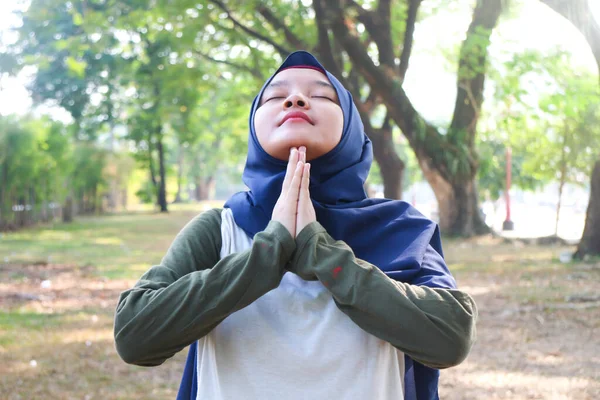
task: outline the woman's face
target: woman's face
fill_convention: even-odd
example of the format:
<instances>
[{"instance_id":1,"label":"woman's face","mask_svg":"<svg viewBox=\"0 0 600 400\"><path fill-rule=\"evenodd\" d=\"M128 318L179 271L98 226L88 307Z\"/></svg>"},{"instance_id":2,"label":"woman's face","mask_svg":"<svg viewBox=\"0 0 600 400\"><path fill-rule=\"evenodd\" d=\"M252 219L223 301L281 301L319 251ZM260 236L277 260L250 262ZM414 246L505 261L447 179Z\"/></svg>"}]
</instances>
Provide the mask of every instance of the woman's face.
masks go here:
<instances>
[{"instance_id":1,"label":"woman's face","mask_svg":"<svg viewBox=\"0 0 600 400\"><path fill-rule=\"evenodd\" d=\"M343 113L335 90L325 75L318 71L312 69L292 68L283 71L276 75L264 91L254 118L254 126L259 143L268 154L281 160L288 160L291 147L306 146L306 160L312 160L331 151L340 142L343 126Z\"/></svg>"}]
</instances>

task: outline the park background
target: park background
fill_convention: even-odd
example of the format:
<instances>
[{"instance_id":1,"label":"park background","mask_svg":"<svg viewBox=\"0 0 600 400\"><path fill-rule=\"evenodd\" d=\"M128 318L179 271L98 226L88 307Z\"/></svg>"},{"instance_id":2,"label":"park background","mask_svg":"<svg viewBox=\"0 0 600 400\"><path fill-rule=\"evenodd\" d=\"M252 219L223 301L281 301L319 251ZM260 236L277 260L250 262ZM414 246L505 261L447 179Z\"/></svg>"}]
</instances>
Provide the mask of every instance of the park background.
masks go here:
<instances>
[{"instance_id":1,"label":"park background","mask_svg":"<svg viewBox=\"0 0 600 400\"><path fill-rule=\"evenodd\" d=\"M262 84L291 50L306 49L314 53L352 92L374 146L375 160L366 187L371 196L404 199L441 225L447 261L460 286L474 296L480 308L478 342L463 365L443 372L440 391L443 399L600 399L600 261L600 169L600 0L396 0L362 1L102 0L11 0L0 3L0 398L115 399L174 398L183 367L184 351L160 367L148 369L124 364L113 349L112 322L117 296L160 259L177 233L196 214L219 205L233 193L245 189L241 179L245 158L250 103Z\"/></svg>"}]
</instances>

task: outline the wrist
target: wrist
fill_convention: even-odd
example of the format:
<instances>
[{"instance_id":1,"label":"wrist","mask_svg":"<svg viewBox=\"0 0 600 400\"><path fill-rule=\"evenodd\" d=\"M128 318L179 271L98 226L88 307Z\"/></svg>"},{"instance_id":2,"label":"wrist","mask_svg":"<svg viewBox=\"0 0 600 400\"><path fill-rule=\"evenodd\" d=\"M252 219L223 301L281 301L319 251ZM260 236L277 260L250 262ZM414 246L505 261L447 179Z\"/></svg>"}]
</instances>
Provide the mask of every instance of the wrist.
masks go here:
<instances>
[{"instance_id":1,"label":"wrist","mask_svg":"<svg viewBox=\"0 0 600 400\"><path fill-rule=\"evenodd\" d=\"M276 220L271 220L263 232L271 237L282 246L283 252L283 261L287 262L292 256L296 248L296 243L292 235L286 226L282 223Z\"/></svg>"}]
</instances>

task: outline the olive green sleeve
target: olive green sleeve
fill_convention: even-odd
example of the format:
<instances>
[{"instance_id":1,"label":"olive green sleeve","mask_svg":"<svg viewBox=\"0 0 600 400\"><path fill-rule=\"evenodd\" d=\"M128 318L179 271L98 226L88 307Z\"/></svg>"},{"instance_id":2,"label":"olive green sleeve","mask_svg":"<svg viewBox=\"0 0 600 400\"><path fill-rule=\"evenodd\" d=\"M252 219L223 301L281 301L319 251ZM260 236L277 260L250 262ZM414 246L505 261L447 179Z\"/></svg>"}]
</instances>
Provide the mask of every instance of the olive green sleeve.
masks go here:
<instances>
[{"instance_id":1,"label":"olive green sleeve","mask_svg":"<svg viewBox=\"0 0 600 400\"><path fill-rule=\"evenodd\" d=\"M296 240L297 247L293 258L287 268L307 280L318 279L331 293L339 309L347 315L362 329L391 344L415 360L427 366L440 369L457 365L466 358L475 340L475 324L477 317L477 309L472 297L459 290L442 289L411 285L393 280L377 267L365 261L356 258L351 248L341 241L335 241L318 222L313 222L300 232Z\"/></svg>"},{"instance_id":2,"label":"olive green sleeve","mask_svg":"<svg viewBox=\"0 0 600 400\"><path fill-rule=\"evenodd\" d=\"M284 226L277 222L271 221L265 230L256 234L250 250L232 254L220 260L221 236L221 223L220 210L211 210L200 215L187 224L177 236L159 265L152 266L133 287L121 294L116 310L114 330L117 351L123 360L129 363L145 366L159 365L184 348L208 333L230 314L243 308L279 285L284 272L284 267L295 250L295 241Z\"/></svg>"}]
</instances>

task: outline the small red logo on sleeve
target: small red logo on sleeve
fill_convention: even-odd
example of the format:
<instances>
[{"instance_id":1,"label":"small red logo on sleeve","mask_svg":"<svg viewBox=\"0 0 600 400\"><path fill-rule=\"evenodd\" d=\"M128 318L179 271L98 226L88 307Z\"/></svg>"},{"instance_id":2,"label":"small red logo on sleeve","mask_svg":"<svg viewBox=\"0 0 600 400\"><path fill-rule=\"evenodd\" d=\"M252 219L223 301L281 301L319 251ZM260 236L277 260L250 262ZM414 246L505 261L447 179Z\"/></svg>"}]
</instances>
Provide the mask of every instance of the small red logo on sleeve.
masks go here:
<instances>
[{"instance_id":1,"label":"small red logo on sleeve","mask_svg":"<svg viewBox=\"0 0 600 400\"><path fill-rule=\"evenodd\" d=\"M340 266L333 268L333 275L334 279L337 278L338 274L342 271L342 267Z\"/></svg>"}]
</instances>

